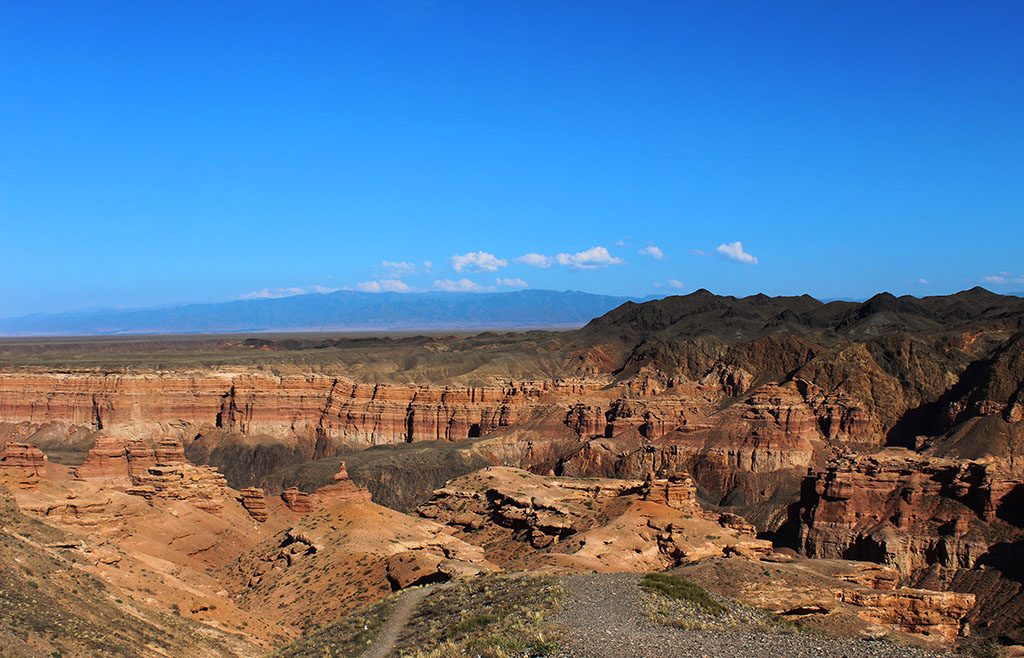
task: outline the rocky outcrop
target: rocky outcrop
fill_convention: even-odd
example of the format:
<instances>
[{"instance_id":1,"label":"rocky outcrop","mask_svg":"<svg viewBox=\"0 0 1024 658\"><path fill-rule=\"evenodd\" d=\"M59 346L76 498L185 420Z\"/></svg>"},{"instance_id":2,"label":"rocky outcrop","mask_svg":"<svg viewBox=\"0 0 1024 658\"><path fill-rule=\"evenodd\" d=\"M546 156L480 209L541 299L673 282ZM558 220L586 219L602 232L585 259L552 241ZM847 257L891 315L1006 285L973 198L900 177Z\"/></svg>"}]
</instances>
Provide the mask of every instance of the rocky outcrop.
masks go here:
<instances>
[{"instance_id":1,"label":"rocky outcrop","mask_svg":"<svg viewBox=\"0 0 1024 658\"><path fill-rule=\"evenodd\" d=\"M909 633L939 640L945 643L952 643L960 634L967 634L960 621L974 608L975 596L971 594L904 588L884 591L861 589L840 589L834 593L838 600L856 607L860 617L868 621L894 627Z\"/></svg>"},{"instance_id":2,"label":"rocky outcrop","mask_svg":"<svg viewBox=\"0 0 1024 658\"><path fill-rule=\"evenodd\" d=\"M282 500L289 510L298 514L306 515L313 511L313 506L308 494L299 490L297 487L289 487L282 491L281 496Z\"/></svg>"},{"instance_id":3,"label":"rocky outcrop","mask_svg":"<svg viewBox=\"0 0 1024 658\"><path fill-rule=\"evenodd\" d=\"M333 477L333 483L317 489L310 497L313 509L322 509L334 503L346 501L357 501L370 502L371 498L370 493L367 489L358 486L350 479L345 462L340 462L338 471Z\"/></svg>"},{"instance_id":4,"label":"rocky outcrop","mask_svg":"<svg viewBox=\"0 0 1024 658\"><path fill-rule=\"evenodd\" d=\"M673 473L663 478L659 478L652 473L644 483L642 496L644 500L656 502L678 510L696 514L703 513L697 500L696 488L691 477L684 473Z\"/></svg>"},{"instance_id":5,"label":"rocky outcrop","mask_svg":"<svg viewBox=\"0 0 1024 658\"><path fill-rule=\"evenodd\" d=\"M156 498L182 500L201 510L216 513L223 509L228 493L226 479L214 468L203 466L197 466L187 463L155 465L132 477L132 486L127 489L127 493L140 496L148 500Z\"/></svg>"},{"instance_id":6,"label":"rocky outcrop","mask_svg":"<svg viewBox=\"0 0 1024 658\"><path fill-rule=\"evenodd\" d=\"M157 465L167 465L183 463L187 461L185 456L184 447L180 441L172 438L165 438L158 440L153 451L153 456Z\"/></svg>"},{"instance_id":7,"label":"rocky outcrop","mask_svg":"<svg viewBox=\"0 0 1024 658\"><path fill-rule=\"evenodd\" d=\"M1024 516L1020 503L1024 498L1024 479L1004 460L993 458L974 460L930 457L895 448L869 455L850 455L833 460L826 469L805 478L797 516L799 549L808 556L819 558L839 557L870 561L891 566L899 573L901 583L932 589L973 593L977 603L966 618L975 629L1020 643L1024 636L1019 631L1024 614L1021 561L1024 556ZM914 617L917 606L926 611L930 603L917 601L912 597L899 605L907 609L899 613ZM951 605L963 607L953 599Z\"/></svg>"},{"instance_id":8,"label":"rocky outcrop","mask_svg":"<svg viewBox=\"0 0 1024 658\"><path fill-rule=\"evenodd\" d=\"M30 444L12 442L5 445L0 453L0 472L10 476L21 477L38 477L42 475L46 467L47 457L40 449Z\"/></svg>"},{"instance_id":9,"label":"rocky outcrop","mask_svg":"<svg viewBox=\"0 0 1024 658\"><path fill-rule=\"evenodd\" d=\"M613 404L614 418L610 417L609 428L622 428L622 411L632 422L633 430L587 441L579 450L565 457L557 470L564 475L641 478L649 471L690 472L704 496L735 507L763 529L772 530L785 519L785 505L798 495L800 481L808 468L821 464L827 451L863 445L877 446L885 438L877 421L853 400L838 393L827 393L805 380L793 380L780 384L767 384L759 387L737 403L720 408L722 389L708 389L683 397L664 397Z\"/></svg>"},{"instance_id":10,"label":"rocky outcrop","mask_svg":"<svg viewBox=\"0 0 1024 658\"><path fill-rule=\"evenodd\" d=\"M442 526L422 518L416 518L358 499L337 499L329 508L306 515L293 526L273 536L256 549L243 555L233 571L236 582L234 588L237 599L254 614L285 617L295 627L313 624L325 625L345 612L360 607L405 587L462 578L495 568L484 557L484 550L446 534Z\"/></svg>"},{"instance_id":11,"label":"rocky outcrop","mask_svg":"<svg viewBox=\"0 0 1024 658\"><path fill-rule=\"evenodd\" d=\"M774 554L761 560L753 561L710 559L681 568L682 574L716 591L791 619L804 619L823 628L832 624L848 633L858 627L860 633L873 636L908 634L935 644L949 644L970 631L965 618L975 604L975 595L898 586L899 572L888 567L849 561L787 558Z\"/></svg>"},{"instance_id":12,"label":"rocky outcrop","mask_svg":"<svg viewBox=\"0 0 1024 658\"><path fill-rule=\"evenodd\" d=\"M552 568L560 570L637 571L658 570L710 556L757 556L771 551L770 542L755 539L745 528L737 532L736 524L720 523L720 514L704 514L693 497L694 489L682 474L674 474L671 479L652 479L647 482L604 479L553 478L534 475L518 469L494 467L453 480L416 511L422 516L444 523L461 539L487 548L489 558L507 567Z\"/></svg>"},{"instance_id":13,"label":"rocky outcrop","mask_svg":"<svg viewBox=\"0 0 1024 658\"><path fill-rule=\"evenodd\" d=\"M114 478L131 479L133 474L144 473L146 469L158 463L154 449L143 440L103 435L98 437L83 463L72 470L77 478Z\"/></svg>"},{"instance_id":14,"label":"rocky outcrop","mask_svg":"<svg viewBox=\"0 0 1024 658\"><path fill-rule=\"evenodd\" d=\"M251 487L240 490L238 498L239 501L252 518L258 522L262 523L267 521L269 517L264 491L257 487Z\"/></svg>"},{"instance_id":15,"label":"rocky outcrop","mask_svg":"<svg viewBox=\"0 0 1024 658\"><path fill-rule=\"evenodd\" d=\"M1024 489L1024 480L1011 475L1000 463L925 457L908 451L892 449L871 455L853 455L833 460L826 471L808 476L804 481L800 506L799 549L810 557L870 560L896 567L906 577L933 564L947 569L972 568L996 540L1018 535L1022 531L1006 520L1017 515L1015 499Z\"/></svg>"},{"instance_id":16,"label":"rocky outcrop","mask_svg":"<svg viewBox=\"0 0 1024 658\"><path fill-rule=\"evenodd\" d=\"M23 490L34 489L45 472L47 463L47 457L39 448L27 443L14 442L5 444L0 452L0 485L8 484L13 488Z\"/></svg>"},{"instance_id":17,"label":"rocky outcrop","mask_svg":"<svg viewBox=\"0 0 1024 658\"><path fill-rule=\"evenodd\" d=\"M321 510L338 503L351 502L363 502L368 503L372 500L370 493L366 488L358 486L350 479L345 463L341 462L338 470L333 477L331 484L322 487L311 493L304 492L295 487L290 487L283 490L281 494L281 498L289 510L298 514L305 515Z\"/></svg>"}]
</instances>

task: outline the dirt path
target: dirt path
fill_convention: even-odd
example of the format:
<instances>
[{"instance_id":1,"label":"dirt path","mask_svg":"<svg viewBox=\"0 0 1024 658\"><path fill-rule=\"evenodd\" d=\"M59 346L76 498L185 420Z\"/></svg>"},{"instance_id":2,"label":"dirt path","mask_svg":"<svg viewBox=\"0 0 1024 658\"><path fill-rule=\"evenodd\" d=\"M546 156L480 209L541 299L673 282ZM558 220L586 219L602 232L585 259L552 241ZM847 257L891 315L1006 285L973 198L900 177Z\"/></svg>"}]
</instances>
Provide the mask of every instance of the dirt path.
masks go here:
<instances>
[{"instance_id":1,"label":"dirt path","mask_svg":"<svg viewBox=\"0 0 1024 658\"><path fill-rule=\"evenodd\" d=\"M419 604L436 586L431 585L408 590L400 596L392 614L382 627L376 639L368 650L362 654L362 658L386 658L392 651L405 628Z\"/></svg>"},{"instance_id":2,"label":"dirt path","mask_svg":"<svg viewBox=\"0 0 1024 658\"><path fill-rule=\"evenodd\" d=\"M576 658L697 658L727 656L745 656L753 658L840 658L892 658L936 656L937 654L882 642L830 637L803 633L787 634L766 632L760 629L739 627L734 630L698 631L656 624L648 617L645 596L637 583L641 577L636 574L590 574L567 576L562 579L567 594L562 609L552 620L564 630L558 641L567 655Z\"/></svg>"}]
</instances>

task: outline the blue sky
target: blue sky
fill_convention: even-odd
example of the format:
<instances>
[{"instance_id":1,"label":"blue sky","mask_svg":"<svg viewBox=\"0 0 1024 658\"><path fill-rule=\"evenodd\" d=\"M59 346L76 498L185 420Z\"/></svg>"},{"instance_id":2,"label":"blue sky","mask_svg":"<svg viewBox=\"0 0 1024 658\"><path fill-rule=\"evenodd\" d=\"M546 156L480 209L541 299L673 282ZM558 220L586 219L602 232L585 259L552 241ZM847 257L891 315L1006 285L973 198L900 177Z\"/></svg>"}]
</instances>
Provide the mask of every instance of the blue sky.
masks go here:
<instances>
[{"instance_id":1,"label":"blue sky","mask_svg":"<svg viewBox=\"0 0 1024 658\"><path fill-rule=\"evenodd\" d=\"M437 2L169 3L1 3L0 15L0 315L95 307L151 305L325 289L550 288L637 295L705 288L727 294L811 294L821 297L864 297L879 291L937 295L981 284L998 291L1024 290L1024 3L909 2L695 3L669 2Z\"/></svg>"}]
</instances>

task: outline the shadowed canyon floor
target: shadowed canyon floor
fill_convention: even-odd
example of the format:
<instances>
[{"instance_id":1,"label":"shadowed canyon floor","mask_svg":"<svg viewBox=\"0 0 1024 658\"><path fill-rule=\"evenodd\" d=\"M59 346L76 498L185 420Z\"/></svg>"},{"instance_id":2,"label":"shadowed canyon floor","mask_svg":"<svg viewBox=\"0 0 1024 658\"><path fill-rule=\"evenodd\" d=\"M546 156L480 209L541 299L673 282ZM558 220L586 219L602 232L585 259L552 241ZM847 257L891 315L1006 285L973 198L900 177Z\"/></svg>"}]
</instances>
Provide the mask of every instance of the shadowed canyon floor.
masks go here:
<instances>
[{"instance_id":1,"label":"shadowed canyon floor","mask_svg":"<svg viewBox=\"0 0 1024 658\"><path fill-rule=\"evenodd\" d=\"M583 586L636 598L629 622L606 620L605 630L642 627L684 656L716 651L706 630L665 622L631 576L569 576L670 571L709 590L736 610L763 610L797 622L807 635L771 634L762 646L791 655L893 655L909 642L937 647L1024 644L1024 479L1018 453L1024 439L1024 300L975 289L947 297L915 298L879 295L863 303L757 296L740 299L700 293L620 307L576 331L436 336L350 337L314 335L0 340L0 476L12 493L3 537L25 554L105 583L111 594L73 605L114 616L131 609L145 638L117 635L141 654L159 655L198 633L204 655L259 655L315 637L321 654L332 646L369 646L394 592L444 581L460 585L431 591L418 605L490 583L503 572L556 574L561 609L523 628L498 628L514 651L488 646L491 622L465 619L466 637L437 640L480 644L486 656L544 651L604 656L587 628L551 647L545 626L593 603ZM4 629L32 654L89 654L88 645L24 619ZM768 631L739 613L720 654ZM40 594L57 601L89 591L50 578ZM42 542L16 528L28 522L63 537ZM615 655L655 655L649 641L638 639ZM891 640L832 645L834 635ZM362 635L352 615L366 616ZM81 623L103 624L98 612Z\"/></svg>"}]
</instances>

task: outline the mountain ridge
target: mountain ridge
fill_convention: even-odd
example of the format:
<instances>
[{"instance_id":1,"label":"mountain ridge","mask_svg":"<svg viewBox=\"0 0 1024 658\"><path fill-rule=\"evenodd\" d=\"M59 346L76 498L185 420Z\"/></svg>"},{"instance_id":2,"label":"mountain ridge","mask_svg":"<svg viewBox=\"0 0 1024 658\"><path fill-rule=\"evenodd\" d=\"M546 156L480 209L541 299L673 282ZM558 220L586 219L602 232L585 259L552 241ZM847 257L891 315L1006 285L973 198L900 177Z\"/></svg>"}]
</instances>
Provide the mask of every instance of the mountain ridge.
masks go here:
<instances>
[{"instance_id":1,"label":"mountain ridge","mask_svg":"<svg viewBox=\"0 0 1024 658\"><path fill-rule=\"evenodd\" d=\"M415 293L340 291L299 295L269 299L256 299L150 308L27 315L0 319L0 335L15 336L265 332L280 331L369 330L426 330L504 328L577 327L627 301L644 301L652 298L601 295L576 291L523 290L519 291L472 293L430 292Z\"/></svg>"}]
</instances>

